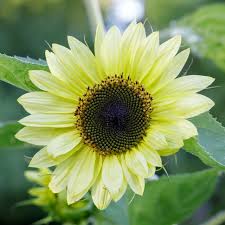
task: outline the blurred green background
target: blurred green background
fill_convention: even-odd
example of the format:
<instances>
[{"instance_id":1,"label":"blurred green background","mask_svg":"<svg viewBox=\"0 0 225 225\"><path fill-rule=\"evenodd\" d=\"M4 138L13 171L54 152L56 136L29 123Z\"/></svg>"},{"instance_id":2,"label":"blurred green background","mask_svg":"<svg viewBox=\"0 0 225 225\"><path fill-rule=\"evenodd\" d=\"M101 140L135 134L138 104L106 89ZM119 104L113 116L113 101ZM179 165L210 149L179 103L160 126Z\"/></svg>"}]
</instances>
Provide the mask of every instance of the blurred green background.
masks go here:
<instances>
[{"instance_id":1,"label":"blurred green background","mask_svg":"<svg viewBox=\"0 0 225 225\"><path fill-rule=\"evenodd\" d=\"M184 34L183 48L191 45L193 52L186 67L189 74L200 74L209 75L215 77L216 81L211 89L206 90L205 94L213 99L217 103L211 112L220 121L225 125L225 78L225 5L224 1L206 0L198 0L194 1L186 0L139 0L133 1L136 5L127 7L121 4L130 1L104 0L101 1L107 28L112 24L116 24L123 29L132 20L136 17L140 20L145 21L145 25L148 32L152 30L162 30L162 39L167 38L176 32ZM83 2L80 0L0 0L0 52L8 55L27 56L44 59L44 50L50 48L48 44L57 43L67 46L66 39L67 35L73 35L82 41L85 39L89 46L93 48L93 43L87 16ZM21 224L31 224L45 215L38 208L32 207L17 207L17 203L22 201L28 198L27 191L31 184L26 181L23 174L27 166L26 158L32 156L34 150L26 147L17 149L0 149L0 224L4 225L9 224L23 225ZM24 92L6 83L0 82L0 130L2 122L14 121L19 119L25 115L25 111L21 107L15 100ZM212 198L203 206L188 220L183 224L192 225L196 225L220 210L225 209L225 182L221 179ZM174 157L166 159L167 163L167 169L170 174L196 171L205 167L198 159L182 151L177 154L177 164ZM217 15L218 10L221 10L221 18L212 17L205 22L204 18L205 14L204 11L189 18L187 16L202 9L206 5L214 4L219 2L221 5L216 5L214 15ZM187 26L191 26L190 31L182 28ZM214 24L218 24L218 29L214 28ZM195 41L199 36L200 34L200 40Z\"/></svg>"}]
</instances>

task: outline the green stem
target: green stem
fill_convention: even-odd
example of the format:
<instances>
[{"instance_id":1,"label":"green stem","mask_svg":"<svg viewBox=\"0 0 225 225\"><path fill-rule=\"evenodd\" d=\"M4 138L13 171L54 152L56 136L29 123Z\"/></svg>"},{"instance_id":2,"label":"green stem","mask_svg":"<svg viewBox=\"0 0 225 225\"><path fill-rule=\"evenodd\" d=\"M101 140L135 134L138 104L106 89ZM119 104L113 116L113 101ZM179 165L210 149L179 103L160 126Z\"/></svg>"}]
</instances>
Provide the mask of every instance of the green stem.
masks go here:
<instances>
[{"instance_id":1,"label":"green stem","mask_svg":"<svg viewBox=\"0 0 225 225\"><path fill-rule=\"evenodd\" d=\"M225 210L223 211L222 211L218 213L209 220L206 222L201 225L221 225L224 221L225 223Z\"/></svg>"},{"instance_id":2,"label":"green stem","mask_svg":"<svg viewBox=\"0 0 225 225\"><path fill-rule=\"evenodd\" d=\"M95 34L95 33L97 25L104 27L103 17L101 12L100 3L99 5L99 0L84 0L85 8L86 6L87 13L89 20L91 28L91 31L93 35L94 38Z\"/></svg>"}]
</instances>

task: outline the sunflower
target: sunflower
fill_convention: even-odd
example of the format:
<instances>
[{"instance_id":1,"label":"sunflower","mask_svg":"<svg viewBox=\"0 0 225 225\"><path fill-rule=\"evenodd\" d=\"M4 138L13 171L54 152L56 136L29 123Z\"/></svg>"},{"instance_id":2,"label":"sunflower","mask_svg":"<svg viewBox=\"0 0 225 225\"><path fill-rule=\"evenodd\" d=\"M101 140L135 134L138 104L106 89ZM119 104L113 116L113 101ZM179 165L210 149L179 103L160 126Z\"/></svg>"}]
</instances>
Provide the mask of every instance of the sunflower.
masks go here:
<instances>
[{"instance_id":1,"label":"sunflower","mask_svg":"<svg viewBox=\"0 0 225 225\"><path fill-rule=\"evenodd\" d=\"M48 213L48 222L58 222L61 224L65 224L65 222L71 222L71 220L76 222L81 221L88 219L93 208L93 204L90 197L83 199L75 203L68 206L66 199L66 191L63 191L58 194L53 193L48 187L51 180L51 176L52 172L51 170L44 168L46 169L32 170L25 171L25 174L24 174L28 181L32 182L33 186L28 191L28 193L32 198L28 200L20 203L26 203L40 207L43 210ZM38 224L43 224L42 222ZM72 214L72 219L71 217Z\"/></svg>"},{"instance_id":2,"label":"sunflower","mask_svg":"<svg viewBox=\"0 0 225 225\"><path fill-rule=\"evenodd\" d=\"M178 35L159 45L159 32L153 32L147 37L143 24L132 22L122 34L116 26L111 27L106 34L101 27L97 27L95 42L95 54L91 52L87 46L73 37L68 37L69 49L56 44L51 45L53 52L46 51L46 59L50 72L42 71L30 71L30 80L41 90L28 93L20 97L18 101L30 115L19 121L25 127L17 133L16 137L20 140L33 144L45 146L35 154L30 163L30 167L44 168L55 167L49 186L54 193L58 193L66 189L68 204L72 204L80 199L90 190L95 205L100 209L106 208L111 200L118 201L124 194L128 185L138 196L144 193L145 179L154 175L157 167L162 167L161 157L176 153L183 145L183 140L197 135L196 127L187 119L209 110L215 104L210 99L197 93L208 86L215 80L211 77L195 75L184 76L177 78L187 60L190 50L186 49L178 53L182 38Z\"/></svg>"},{"instance_id":3,"label":"sunflower","mask_svg":"<svg viewBox=\"0 0 225 225\"><path fill-rule=\"evenodd\" d=\"M37 187L35 186L29 189L28 193L33 197L29 202L37 206L44 207L48 207L54 204L55 204L56 199L54 194L48 187L48 185L51 179L51 171L48 169L44 169L46 168L36 171L32 171L30 170L25 172L25 177L31 182L38 185Z\"/></svg>"}]
</instances>

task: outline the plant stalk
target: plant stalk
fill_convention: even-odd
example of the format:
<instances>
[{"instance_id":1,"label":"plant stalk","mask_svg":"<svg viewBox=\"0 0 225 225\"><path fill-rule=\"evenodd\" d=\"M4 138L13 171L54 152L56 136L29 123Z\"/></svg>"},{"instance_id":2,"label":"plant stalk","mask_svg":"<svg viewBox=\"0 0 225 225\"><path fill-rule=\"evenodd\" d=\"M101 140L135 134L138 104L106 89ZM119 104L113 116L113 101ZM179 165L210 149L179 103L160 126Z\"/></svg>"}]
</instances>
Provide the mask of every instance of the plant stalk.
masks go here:
<instances>
[{"instance_id":1,"label":"plant stalk","mask_svg":"<svg viewBox=\"0 0 225 225\"><path fill-rule=\"evenodd\" d=\"M84 0L84 2L86 9L89 21L91 27L91 31L94 38L97 26L98 25L102 26L104 29L104 24L103 17L101 11L99 0Z\"/></svg>"}]
</instances>

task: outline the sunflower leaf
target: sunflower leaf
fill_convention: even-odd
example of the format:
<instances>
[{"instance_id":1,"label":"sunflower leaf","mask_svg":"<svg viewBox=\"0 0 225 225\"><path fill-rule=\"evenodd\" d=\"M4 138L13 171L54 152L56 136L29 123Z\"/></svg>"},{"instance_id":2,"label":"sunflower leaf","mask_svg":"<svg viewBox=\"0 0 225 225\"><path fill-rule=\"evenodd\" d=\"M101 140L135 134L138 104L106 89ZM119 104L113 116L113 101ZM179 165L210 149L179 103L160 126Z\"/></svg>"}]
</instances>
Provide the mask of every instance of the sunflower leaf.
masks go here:
<instances>
[{"instance_id":1,"label":"sunflower leaf","mask_svg":"<svg viewBox=\"0 0 225 225\"><path fill-rule=\"evenodd\" d=\"M196 11L184 17L176 23L172 23L170 28L165 33L169 32L169 37L178 33L181 34L186 43L191 47L192 51L195 55L199 57L203 57L212 61L221 69L225 71L225 36L225 3L214 3L216 4L211 4L201 7Z\"/></svg>"},{"instance_id":2,"label":"sunflower leaf","mask_svg":"<svg viewBox=\"0 0 225 225\"><path fill-rule=\"evenodd\" d=\"M205 201L209 198L213 191L216 183L218 172L214 168L209 170L205 170L201 172L198 172L187 174L171 176L169 178L165 177L160 178L158 181L154 181L147 183L145 189L144 196L140 197L136 196L132 202L129 206L129 213L130 217L131 225L137 225L135 224L144 225L154 224L161 225L167 225L176 224L181 222L188 217Z\"/></svg>"},{"instance_id":3,"label":"sunflower leaf","mask_svg":"<svg viewBox=\"0 0 225 225\"><path fill-rule=\"evenodd\" d=\"M6 147L14 148L17 147L23 147L25 144L21 142L15 138L15 134L20 130L22 126L19 124L15 122L9 122L5 123L0 123L0 146L1 148Z\"/></svg>"},{"instance_id":4,"label":"sunflower leaf","mask_svg":"<svg viewBox=\"0 0 225 225\"><path fill-rule=\"evenodd\" d=\"M219 122L208 113L206 113L192 119L191 121L194 123L198 130L198 136L194 138L189 139L185 141L184 148L186 151L191 153L201 159L203 163L204 163L209 166L217 168L225 168L225 129Z\"/></svg>"},{"instance_id":5,"label":"sunflower leaf","mask_svg":"<svg viewBox=\"0 0 225 225\"><path fill-rule=\"evenodd\" d=\"M2 54L0 54L0 80L4 81L17 87L23 89L27 91L31 91L38 90L32 83L30 79L28 74L29 70L48 70L48 68L44 60L35 60L30 58L16 57L12 57Z\"/></svg>"}]
</instances>

